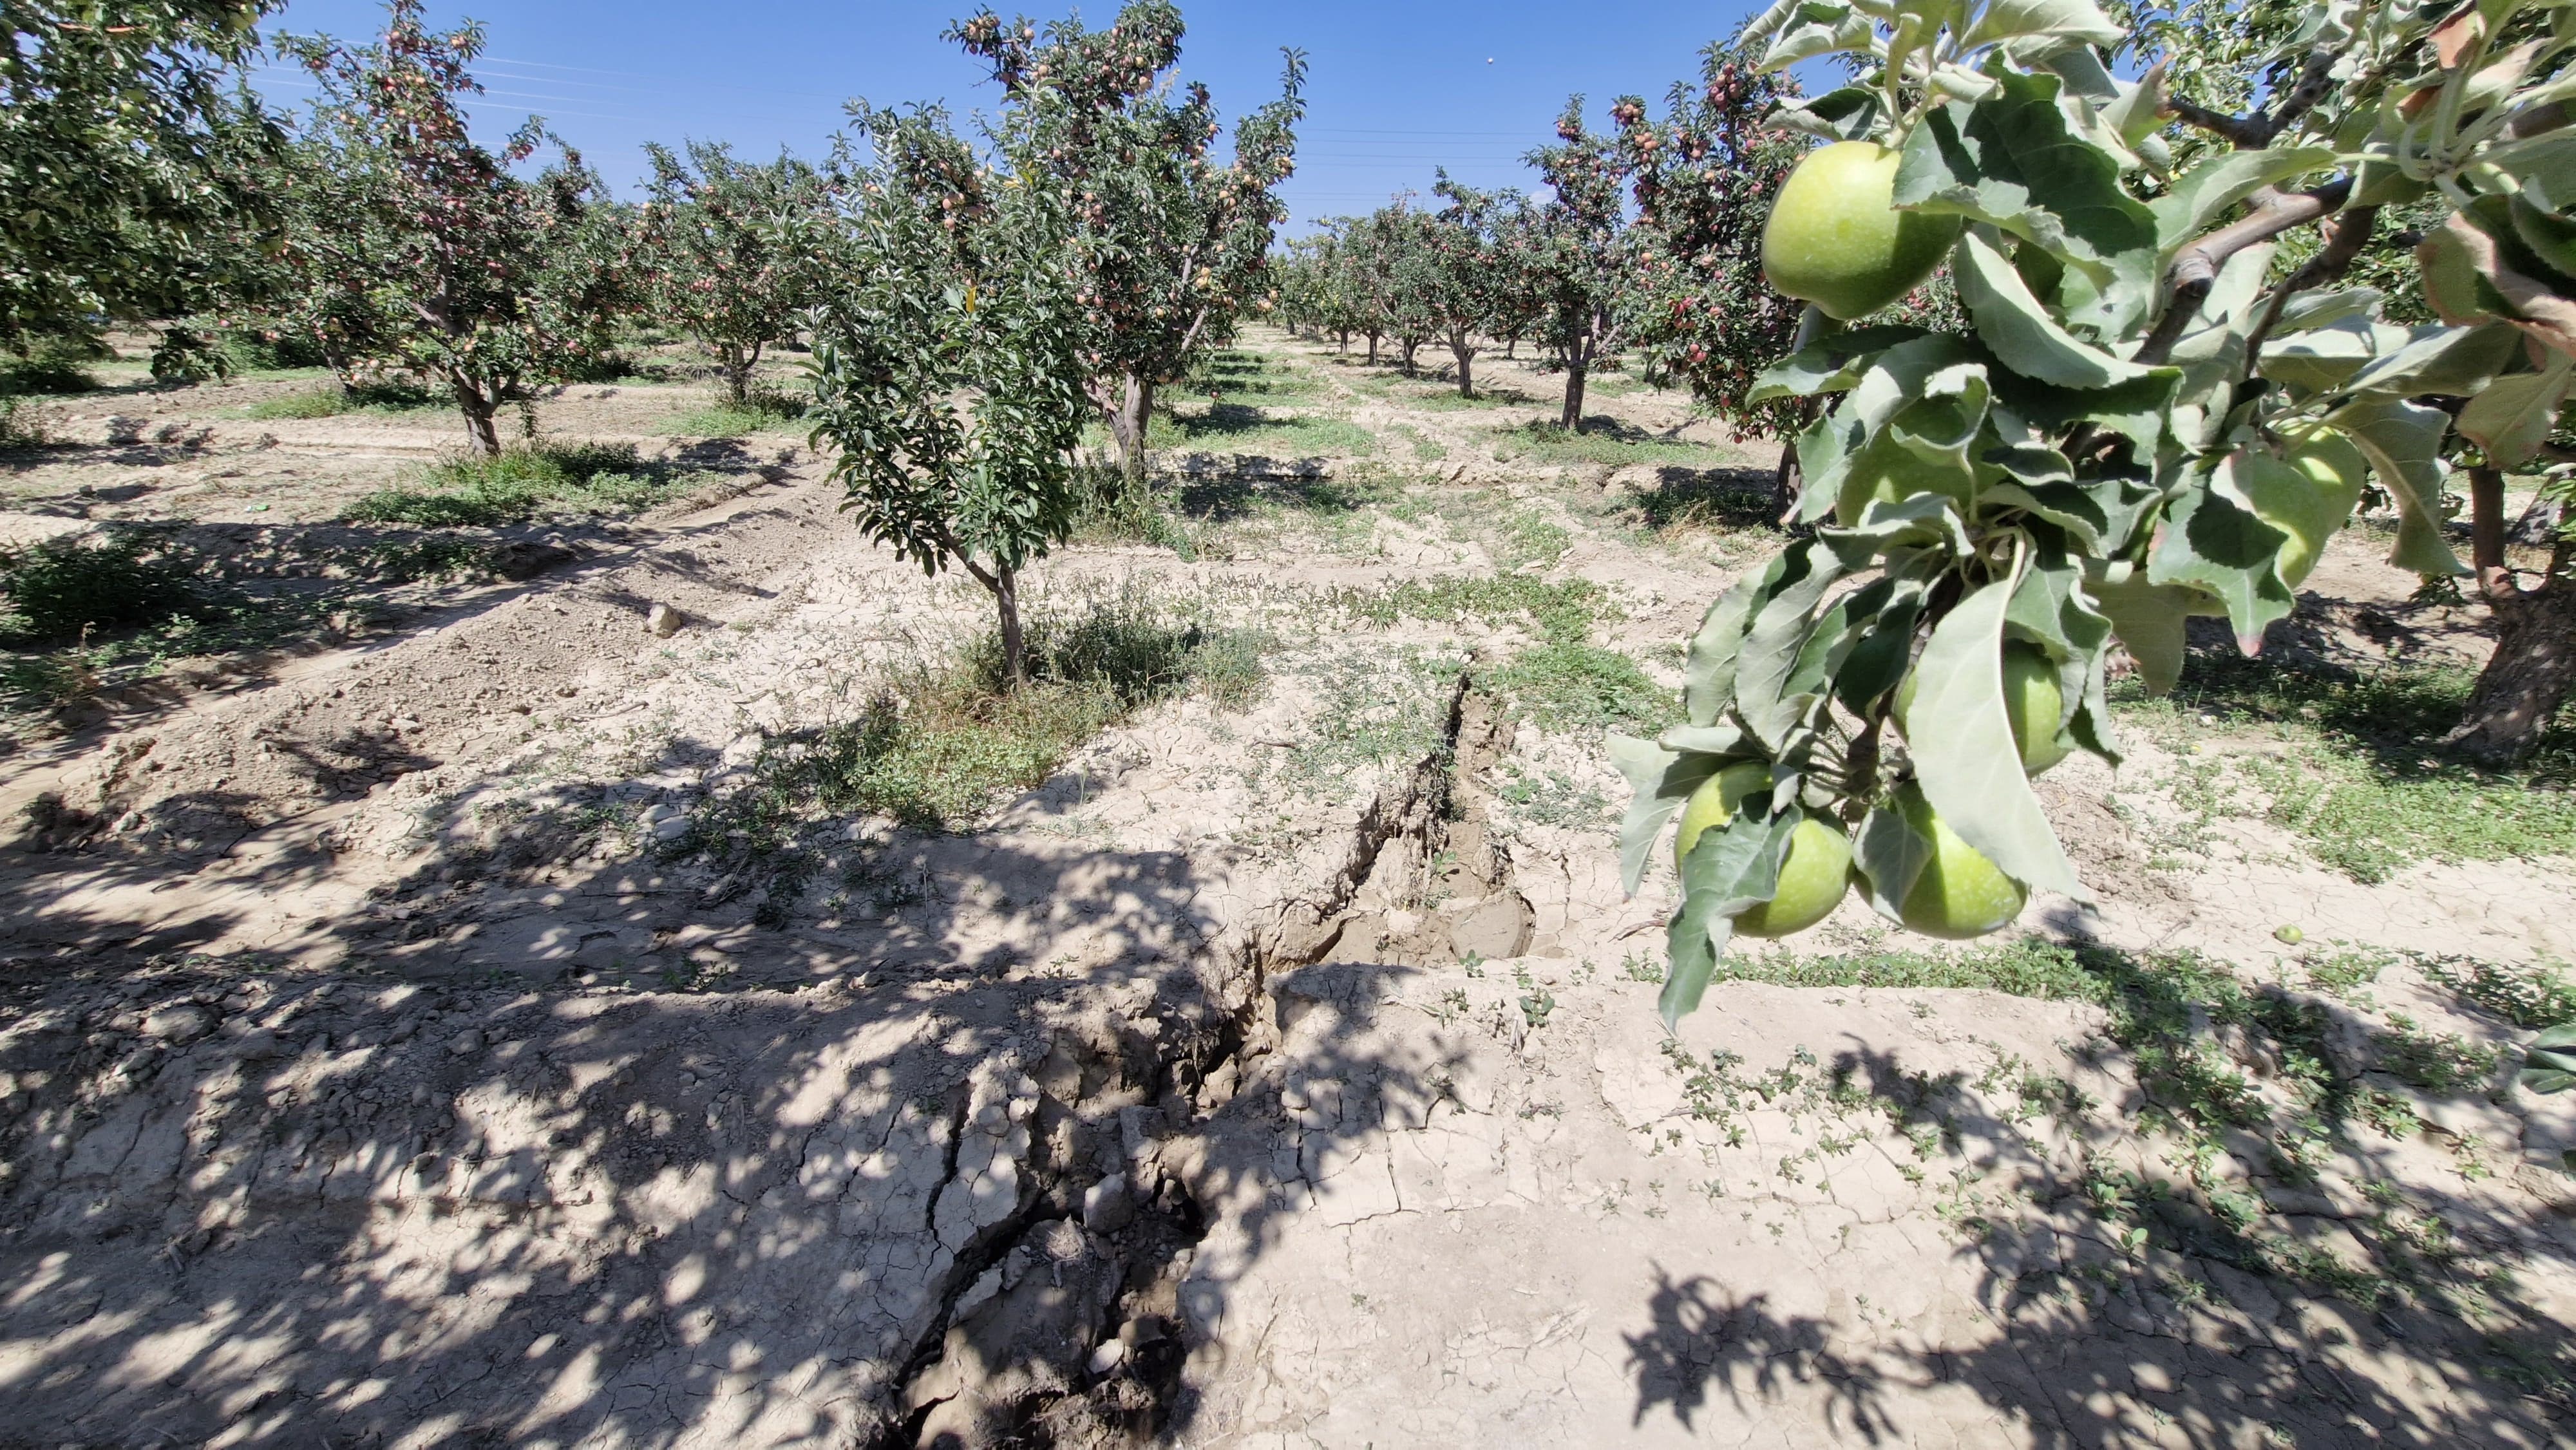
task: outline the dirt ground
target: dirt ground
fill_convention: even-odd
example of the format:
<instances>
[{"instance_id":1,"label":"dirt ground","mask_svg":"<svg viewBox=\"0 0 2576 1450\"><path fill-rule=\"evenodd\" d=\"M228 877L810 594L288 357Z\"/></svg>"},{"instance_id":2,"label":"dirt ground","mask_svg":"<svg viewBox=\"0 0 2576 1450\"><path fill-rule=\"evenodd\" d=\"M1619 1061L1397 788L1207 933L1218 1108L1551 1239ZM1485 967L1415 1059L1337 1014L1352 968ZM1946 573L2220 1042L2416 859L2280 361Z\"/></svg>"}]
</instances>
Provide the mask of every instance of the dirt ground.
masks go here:
<instances>
[{"instance_id":1,"label":"dirt ground","mask_svg":"<svg viewBox=\"0 0 2576 1450\"><path fill-rule=\"evenodd\" d=\"M1721 984L1674 1038L1653 1017L1668 887L1620 893L1603 729L1648 730L1706 601L1779 539L1764 527L1773 460L1632 377L1595 384L1596 434L1550 435L1559 379L1487 354L1478 401L1309 340L1257 333L1213 397L1177 389L1160 452L1163 535L1094 527L1035 571L1042 618L1119 601L1259 645L1248 692L1173 691L1120 716L949 828L782 795L782 771L987 627L982 594L869 547L793 425L714 439L687 430L716 400L687 370L570 389L535 412L542 437L626 444L665 487L650 505L442 529L353 519L460 441L439 411L252 418L309 376L167 390L131 383L46 404L53 446L0 457L0 545L144 526L250 601L205 652L19 660L0 771L0 1445L2264 1445L2576 1443L2565 1329L2576 1306L2576 1108L2511 1081L2576 929L2567 857L2389 813L2446 780L2499 819L2561 786L2467 777L2344 729L2358 695L2250 685L2214 652L2177 701L2123 703L2126 764L2069 763L2041 789L2098 905L2038 900L2012 943L1968 952L1907 937L1857 903ZM2486 648L2477 610L2420 594L2368 526L2339 538L2267 657L2297 680L2470 667ZM380 562L434 544L474 567L409 575Z\"/></svg>"}]
</instances>

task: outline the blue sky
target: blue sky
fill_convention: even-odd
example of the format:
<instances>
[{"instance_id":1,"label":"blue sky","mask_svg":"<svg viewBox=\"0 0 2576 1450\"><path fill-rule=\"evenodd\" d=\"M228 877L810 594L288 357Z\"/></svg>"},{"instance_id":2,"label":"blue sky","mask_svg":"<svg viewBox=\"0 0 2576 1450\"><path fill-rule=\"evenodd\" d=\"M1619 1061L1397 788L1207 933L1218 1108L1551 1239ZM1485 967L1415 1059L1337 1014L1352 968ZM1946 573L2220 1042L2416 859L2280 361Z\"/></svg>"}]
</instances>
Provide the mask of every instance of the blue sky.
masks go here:
<instances>
[{"instance_id":1,"label":"blue sky","mask_svg":"<svg viewBox=\"0 0 2576 1450\"><path fill-rule=\"evenodd\" d=\"M1550 139L1550 124L1569 92L1585 93L1596 126L1614 95L1634 91L1659 100L1669 83L1695 74L1698 49L1734 28L1751 6L1744 0L1702 5L1645 5L1613 18L1584 5L1513 0L1314 0L1292 5L1183 0L1190 29L1180 74L1208 82L1227 121L1276 94L1282 45L1309 52L1308 122L1301 130L1299 171L1287 191L1298 232L1316 217L1369 210L1403 187L1428 192L1437 165L1472 185L1533 184L1519 156ZM883 104L942 99L962 113L997 102L970 61L936 37L969 7L959 0L878 0L833 4L748 0L718 5L667 0L431 0L433 21L482 20L489 32L477 126L498 133L537 110L627 195L644 171L642 142L722 138L748 154L769 156L782 144L810 158L822 155L851 95ZM381 7L361 0L292 0L271 25L358 39L378 28ZM293 71L273 70L264 83L280 101L308 96ZM1082 6L1087 23L1107 24L1115 4ZM1068 10L1031 8L1043 20Z\"/></svg>"}]
</instances>

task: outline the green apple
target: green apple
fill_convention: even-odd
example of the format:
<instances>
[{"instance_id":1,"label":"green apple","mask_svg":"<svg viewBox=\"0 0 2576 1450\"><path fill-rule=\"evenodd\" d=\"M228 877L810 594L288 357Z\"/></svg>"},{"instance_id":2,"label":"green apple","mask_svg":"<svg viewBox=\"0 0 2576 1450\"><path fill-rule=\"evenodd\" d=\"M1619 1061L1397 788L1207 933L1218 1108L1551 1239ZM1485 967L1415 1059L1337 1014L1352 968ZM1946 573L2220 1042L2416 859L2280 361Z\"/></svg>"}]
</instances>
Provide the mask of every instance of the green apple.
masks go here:
<instances>
[{"instance_id":1,"label":"green apple","mask_svg":"<svg viewBox=\"0 0 2576 1450\"><path fill-rule=\"evenodd\" d=\"M1902 924L1918 933L1944 939L1967 939L1986 935L2014 921L2027 903L2027 890L1957 835L1934 811L1916 783L1909 782L1897 790L1891 803L1911 828L1932 843L1932 854L1899 906Z\"/></svg>"},{"instance_id":2,"label":"green apple","mask_svg":"<svg viewBox=\"0 0 2576 1450\"><path fill-rule=\"evenodd\" d=\"M2019 641L2006 643L2002 658L2002 685L2008 723L2026 775L2035 777L2065 759L2071 749L2059 739L2064 703L2057 665L2038 647ZM1919 672L1910 670L1898 688L1893 707L1898 726L1911 738L1913 733L1908 721L1919 680Z\"/></svg>"},{"instance_id":3,"label":"green apple","mask_svg":"<svg viewBox=\"0 0 2576 1450\"><path fill-rule=\"evenodd\" d=\"M1781 294L1811 303L1836 320L1851 321L1890 306L1930 276L1961 234L1964 219L1896 210L1891 199L1901 153L1867 141L1844 141L1821 147L1802 159L1782 187L1764 229L1760 253L1765 277Z\"/></svg>"},{"instance_id":4,"label":"green apple","mask_svg":"<svg viewBox=\"0 0 2576 1450\"><path fill-rule=\"evenodd\" d=\"M2284 584L2294 589L2312 573L2325 542L2349 520L2370 474L2367 461L2360 449L2339 430L2312 424L2286 426L2281 432L2290 447L2279 457L2251 450L2236 477L2259 518L2288 535L2277 556L2277 570Z\"/></svg>"},{"instance_id":5,"label":"green apple","mask_svg":"<svg viewBox=\"0 0 2576 1450\"><path fill-rule=\"evenodd\" d=\"M1746 909L1733 920L1736 933L1755 938L1781 938L1812 926L1831 913L1847 891L1852 851L1847 835L1829 818L1808 811L1792 832L1772 900ZM1740 762L1723 769L1699 786L1685 804L1676 839L1676 868L1707 829L1730 821L1745 796L1772 786L1770 767L1758 762Z\"/></svg>"}]
</instances>

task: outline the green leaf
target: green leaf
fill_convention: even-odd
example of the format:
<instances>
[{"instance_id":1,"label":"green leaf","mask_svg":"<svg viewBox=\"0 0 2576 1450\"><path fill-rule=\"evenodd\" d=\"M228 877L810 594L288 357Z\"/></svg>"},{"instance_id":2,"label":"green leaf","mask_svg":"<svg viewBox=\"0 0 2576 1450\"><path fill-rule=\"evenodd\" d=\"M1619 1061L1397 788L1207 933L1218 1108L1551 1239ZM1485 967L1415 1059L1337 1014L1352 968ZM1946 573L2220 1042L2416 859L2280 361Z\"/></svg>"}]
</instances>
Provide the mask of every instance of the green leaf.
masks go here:
<instances>
[{"instance_id":1,"label":"green leaf","mask_svg":"<svg viewBox=\"0 0 2576 1450\"><path fill-rule=\"evenodd\" d=\"M1834 679L1835 696L1854 714L1864 714L1873 703L1897 687L1910 661L1915 623L1929 587L1926 571L1920 569L1889 578L1894 587L1844 656Z\"/></svg>"},{"instance_id":2,"label":"green leaf","mask_svg":"<svg viewBox=\"0 0 2576 1450\"><path fill-rule=\"evenodd\" d=\"M1933 843L1915 832L1899 813L1884 807L1872 807L1853 837L1854 861L1861 874L1864 894L1874 909L1891 922L1902 924L1901 904L1932 857Z\"/></svg>"},{"instance_id":3,"label":"green leaf","mask_svg":"<svg viewBox=\"0 0 2576 1450\"><path fill-rule=\"evenodd\" d=\"M1859 454L1899 411L1924 397L1930 378L1947 368L1979 360L1974 352L1958 339L1942 335L1927 335L1891 348L1878 355L1838 405L1798 438L1797 453L1805 481L1799 515L1810 523L1829 514L1849 473L1859 461Z\"/></svg>"},{"instance_id":4,"label":"green leaf","mask_svg":"<svg viewBox=\"0 0 2576 1450\"><path fill-rule=\"evenodd\" d=\"M1608 753L1631 787L1632 799L1621 829L1621 862L1624 890L1634 896L1652 851L1667 822L1683 807L1692 791L1720 768L1722 761L1715 755L1683 754L1648 742L1612 733L1607 740Z\"/></svg>"},{"instance_id":5,"label":"green leaf","mask_svg":"<svg viewBox=\"0 0 2576 1450\"><path fill-rule=\"evenodd\" d=\"M2013 741L2003 692L2002 648L2016 580L1987 582L1967 595L1936 625L1915 668L1915 694L1907 715L1907 739L1917 776L1934 810L1968 843L2021 883L2088 901L2092 898L2071 869L2025 776Z\"/></svg>"},{"instance_id":6,"label":"green leaf","mask_svg":"<svg viewBox=\"0 0 2576 1450\"><path fill-rule=\"evenodd\" d=\"M1879 555L1907 548L1931 550L1953 556L1965 555L1972 549L1964 523L1952 501L1944 494L1923 493L1898 500L1873 502L1862 523L1848 528L1828 527L1819 529L1819 536L1835 553L1847 571L1867 568Z\"/></svg>"},{"instance_id":7,"label":"green leaf","mask_svg":"<svg viewBox=\"0 0 2576 1450\"><path fill-rule=\"evenodd\" d=\"M2027 431L2051 435L2082 422L2128 439L2141 457L2152 457L2166 436L2166 411L2172 406L2183 374L2177 369L2160 367L2134 380L2097 390L2069 389L2023 377L2004 368L1991 375L1999 412L2009 411Z\"/></svg>"},{"instance_id":8,"label":"green leaf","mask_svg":"<svg viewBox=\"0 0 2576 1450\"><path fill-rule=\"evenodd\" d=\"M1829 334L1765 369L1757 378L1746 399L1751 405L1783 398L1813 396L1847 391L1864 375L1880 351L1931 335L1921 328L1899 325L1875 325Z\"/></svg>"},{"instance_id":9,"label":"green leaf","mask_svg":"<svg viewBox=\"0 0 2576 1450\"><path fill-rule=\"evenodd\" d=\"M2565 406L2571 382L2571 359L2552 350L2549 365L2541 372L2511 374L2493 379L2465 403L2456 420L2457 431L2479 445L2493 466L2510 469L2525 463L2550 434Z\"/></svg>"},{"instance_id":10,"label":"green leaf","mask_svg":"<svg viewBox=\"0 0 2576 1450\"><path fill-rule=\"evenodd\" d=\"M2113 561L2088 574L2086 591L2138 666L2141 683L2150 695L2166 695L2178 682L2185 656L2186 621L2196 593L2183 587L2152 585L2145 571L2123 561Z\"/></svg>"},{"instance_id":11,"label":"green leaf","mask_svg":"<svg viewBox=\"0 0 2576 1450\"><path fill-rule=\"evenodd\" d=\"M2459 575L2467 573L2445 540L2439 506L2446 467L2439 455L2451 420L2442 410L2387 397L2370 397L2350 402L2328 414L2323 421L2344 430L2364 451L2381 486L2391 494L2401 513L2397 541L2388 560L2392 565L2423 575Z\"/></svg>"},{"instance_id":12,"label":"green leaf","mask_svg":"<svg viewBox=\"0 0 2576 1450\"><path fill-rule=\"evenodd\" d=\"M2150 561L2149 579L2154 584L2189 584L2209 591L2224 605L2240 648L2249 656L2259 651L2264 628L2294 611L2295 598L2279 577L2275 561L2287 535L2257 517L2231 475L2243 455L2233 455L2222 461L2207 487L2187 489L2171 508Z\"/></svg>"},{"instance_id":13,"label":"green leaf","mask_svg":"<svg viewBox=\"0 0 2576 1450\"><path fill-rule=\"evenodd\" d=\"M2430 325L2413 329L2406 342L2352 375L2343 386L2356 393L2375 393L2403 398L2428 394L2465 397L2476 394L2488 379L2506 370L2520 353L2521 332L2508 324L2493 323L2466 327ZM2270 354L2267 348L2266 372L2270 373Z\"/></svg>"},{"instance_id":14,"label":"green leaf","mask_svg":"<svg viewBox=\"0 0 2576 1450\"><path fill-rule=\"evenodd\" d=\"M2050 39L2070 44L2116 46L2128 36L2125 28L2114 22L2090 0L1997 0L1988 5L1960 42L1963 51L2005 42Z\"/></svg>"},{"instance_id":15,"label":"green leaf","mask_svg":"<svg viewBox=\"0 0 2576 1450\"><path fill-rule=\"evenodd\" d=\"M2057 101L2062 82L2055 77L1992 67L2001 86L1996 97L1972 104L1954 102L1931 110L1907 140L1893 192L1896 205L1985 221L2039 246L2090 278L2096 294L2086 306L2070 311L2069 321L2108 336L2122 335L2149 307L2160 266L2154 215L2120 185L2118 161L2111 153L2070 133Z\"/></svg>"},{"instance_id":16,"label":"green leaf","mask_svg":"<svg viewBox=\"0 0 2576 1450\"><path fill-rule=\"evenodd\" d=\"M1690 644L1686 658L1683 697L1686 718L1694 725L1714 725L1732 702L1743 635L1755 610L1791 566L1787 554L1775 557L1761 573L1744 575L1712 603Z\"/></svg>"},{"instance_id":17,"label":"green leaf","mask_svg":"<svg viewBox=\"0 0 2576 1450\"><path fill-rule=\"evenodd\" d=\"M2082 342L2057 324L2010 261L1976 229L1969 230L1954 255L1954 278L1962 304L1976 322L1978 336L2012 372L2064 387L2096 390L2144 378L2154 371Z\"/></svg>"},{"instance_id":18,"label":"green leaf","mask_svg":"<svg viewBox=\"0 0 2576 1450\"><path fill-rule=\"evenodd\" d=\"M1753 814L1750 801L1722 830L1711 829L1701 836L1681 865L1682 904L1668 930L1669 975L1659 1005L1668 1029L1697 1006L1731 935L1734 915L1774 897L1778 871L1799 817L1794 811L1766 818Z\"/></svg>"},{"instance_id":19,"label":"green leaf","mask_svg":"<svg viewBox=\"0 0 2576 1450\"><path fill-rule=\"evenodd\" d=\"M2327 147L2284 147L2260 150L2222 150L2174 180L2168 193L2148 205L2156 224L2158 248L2167 258L2201 235L2228 210L2264 188L2335 166L2336 153Z\"/></svg>"},{"instance_id":20,"label":"green leaf","mask_svg":"<svg viewBox=\"0 0 2576 1450\"><path fill-rule=\"evenodd\" d=\"M1799 541L1784 557L1794 556L1799 561L1784 573L1782 582L1756 614L1746 634L1737 675L1736 702L1746 727L1777 755L1784 750L1789 733L1798 725L1814 701L1812 694L1800 691L1795 675L1801 645L1815 622L1815 612L1827 591L1843 576L1839 561L1830 551L1816 548L1812 541Z\"/></svg>"},{"instance_id":21,"label":"green leaf","mask_svg":"<svg viewBox=\"0 0 2576 1450\"><path fill-rule=\"evenodd\" d=\"M1871 87L1846 86L1809 100L1794 102L1782 101L1770 121L1780 128L1818 136L1829 141L1872 139L1888 129L1882 108L1885 100L1883 92Z\"/></svg>"}]
</instances>

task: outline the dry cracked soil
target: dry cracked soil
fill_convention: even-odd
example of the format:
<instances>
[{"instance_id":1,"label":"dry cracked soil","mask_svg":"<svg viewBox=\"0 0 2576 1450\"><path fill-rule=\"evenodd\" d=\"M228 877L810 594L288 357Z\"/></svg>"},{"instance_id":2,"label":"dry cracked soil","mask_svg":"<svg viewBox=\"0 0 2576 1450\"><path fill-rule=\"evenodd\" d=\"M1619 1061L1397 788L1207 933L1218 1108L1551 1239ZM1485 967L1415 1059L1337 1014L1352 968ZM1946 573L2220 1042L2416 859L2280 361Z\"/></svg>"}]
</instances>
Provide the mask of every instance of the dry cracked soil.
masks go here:
<instances>
[{"instance_id":1,"label":"dry cracked soil","mask_svg":"<svg viewBox=\"0 0 2576 1450\"><path fill-rule=\"evenodd\" d=\"M2264 684L2212 651L2183 702L2125 701L2126 765L2069 765L2042 784L2098 904L2038 901L2012 941L1964 950L1908 938L1853 904L1784 949L1742 958L1672 1036L1653 1015L1666 891L1620 892L1604 729L1653 730L1705 601L1766 551L1771 455L1731 443L1676 395L1611 374L1591 435L1553 435L1555 378L1489 355L1478 400L1312 340L1260 333L1162 421L1154 523L1097 521L1037 570L1041 620L1141 622L1236 662L1105 705L1036 746L987 720L905 726L988 625L981 595L868 546L794 428L697 437L713 399L675 351L657 375L565 390L533 415L545 437L630 444L644 488L463 523L370 522L459 432L434 410L267 419L309 376L165 390L129 381L47 405L53 445L0 458L0 541L144 537L228 593L221 627L21 650L0 740L0 1445L2497 1445L2576 1444L2565 1327L2576 1306L2576 1107L2514 1086L2519 1045L2576 996L2555 973L2576 935L2561 782L2478 777L2352 727L2373 680L2455 677L2486 649L2476 611L2418 595L2368 527L2336 543ZM2422 826L2426 788L2505 833Z\"/></svg>"}]
</instances>

